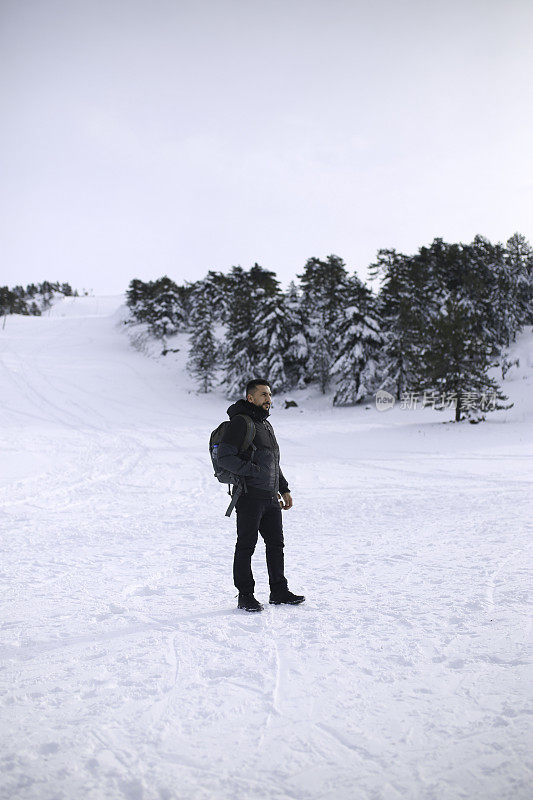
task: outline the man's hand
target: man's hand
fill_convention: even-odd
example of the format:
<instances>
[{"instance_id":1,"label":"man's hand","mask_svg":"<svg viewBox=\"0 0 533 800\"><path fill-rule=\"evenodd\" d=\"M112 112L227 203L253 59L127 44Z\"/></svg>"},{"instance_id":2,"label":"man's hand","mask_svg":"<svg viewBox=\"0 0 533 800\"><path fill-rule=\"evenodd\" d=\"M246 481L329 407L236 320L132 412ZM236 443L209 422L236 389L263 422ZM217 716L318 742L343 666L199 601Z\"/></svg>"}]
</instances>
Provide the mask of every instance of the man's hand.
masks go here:
<instances>
[{"instance_id":1,"label":"man's hand","mask_svg":"<svg viewBox=\"0 0 533 800\"><path fill-rule=\"evenodd\" d=\"M293 501L291 496L289 492L287 492L282 495L278 492L278 496L280 507L284 510L289 510L293 505Z\"/></svg>"}]
</instances>

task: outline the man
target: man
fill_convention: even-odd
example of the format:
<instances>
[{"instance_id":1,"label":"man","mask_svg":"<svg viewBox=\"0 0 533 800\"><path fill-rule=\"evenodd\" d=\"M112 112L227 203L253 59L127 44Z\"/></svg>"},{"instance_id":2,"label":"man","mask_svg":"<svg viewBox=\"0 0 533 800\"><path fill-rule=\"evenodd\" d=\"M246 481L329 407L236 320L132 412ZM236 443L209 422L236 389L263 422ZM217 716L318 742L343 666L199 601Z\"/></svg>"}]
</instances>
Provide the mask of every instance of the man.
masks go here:
<instances>
[{"instance_id":1,"label":"man","mask_svg":"<svg viewBox=\"0 0 533 800\"><path fill-rule=\"evenodd\" d=\"M271 391L267 381L255 378L246 385L246 400L240 399L226 410L231 420L218 447L218 462L224 468L245 478L247 490L240 495L235 506L237 518L237 539L234 556L233 571L234 582L239 592L238 607L250 611L262 611L263 607L254 596L255 584L251 567L251 560L260 532L264 540L270 588L270 604L299 604L306 599L289 591L284 572L284 545L281 509L288 510L293 504L288 485L279 465L279 449L272 426L267 420L272 400ZM251 417L255 427L254 443L256 450L239 453L247 428L246 421L241 414Z\"/></svg>"}]
</instances>

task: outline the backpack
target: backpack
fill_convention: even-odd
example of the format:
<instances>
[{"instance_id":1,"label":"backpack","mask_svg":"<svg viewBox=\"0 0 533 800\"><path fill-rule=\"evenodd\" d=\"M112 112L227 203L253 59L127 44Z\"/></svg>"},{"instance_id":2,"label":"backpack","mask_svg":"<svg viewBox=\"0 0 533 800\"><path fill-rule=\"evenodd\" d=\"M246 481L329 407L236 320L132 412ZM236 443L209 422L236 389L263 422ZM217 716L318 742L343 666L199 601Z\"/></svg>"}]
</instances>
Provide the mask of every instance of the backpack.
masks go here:
<instances>
[{"instance_id":1,"label":"backpack","mask_svg":"<svg viewBox=\"0 0 533 800\"><path fill-rule=\"evenodd\" d=\"M214 475L220 483L228 484L228 494L232 498L225 515L229 517L242 491L247 492L246 480L243 476L239 476L221 467L218 462L218 447L231 420L224 421L211 433L209 443L209 451L214 471ZM247 427L244 439L238 453L243 453L252 448L252 454L256 449L253 440L256 431L254 423L249 415L239 414L245 419ZM233 491L229 488L233 484Z\"/></svg>"}]
</instances>

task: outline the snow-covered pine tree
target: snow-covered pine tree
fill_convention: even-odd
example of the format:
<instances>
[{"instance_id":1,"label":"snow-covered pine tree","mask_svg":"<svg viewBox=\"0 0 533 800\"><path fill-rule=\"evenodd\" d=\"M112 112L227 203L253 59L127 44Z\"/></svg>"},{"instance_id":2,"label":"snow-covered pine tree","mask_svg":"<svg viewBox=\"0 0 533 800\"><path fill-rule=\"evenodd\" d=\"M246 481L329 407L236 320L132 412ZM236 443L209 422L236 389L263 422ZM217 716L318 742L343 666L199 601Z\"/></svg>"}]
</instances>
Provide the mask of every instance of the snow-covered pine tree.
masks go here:
<instances>
[{"instance_id":1,"label":"snow-covered pine tree","mask_svg":"<svg viewBox=\"0 0 533 800\"><path fill-rule=\"evenodd\" d=\"M375 389L379 354L382 342L376 308L376 301L370 289L354 274L347 279L345 302L338 331L339 341L338 356L331 369L331 374L337 378L336 390L333 401L333 405L354 405Z\"/></svg>"},{"instance_id":2,"label":"snow-covered pine tree","mask_svg":"<svg viewBox=\"0 0 533 800\"><path fill-rule=\"evenodd\" d=\"M144 297L146 284L141 279L132 279L130 282L126 291L126 304L132 313L135 314L136 307Z\"/></svg>"},{"instance_id":3,"label":"snow-covered pine tree","mask_svg":"<svg viewBox=\"0 0 533 800\"><path fill-rule=\"evenodd\" d=\"M256 327L255 322L257 311L249 273L239 266L233 266L228 276L228 293L231 303L228 312L226 340L221 349L221 355L223 362L223 375L220 385L224 387L226 395L229 399L242 396L247 382L255 372L259 360L256 346L255 335Z\"/></svg>"},{"instance_id":4,"label":"snow-covered pine tree","mask_svg":"<svg viewBox=\"0 0 533 800\"><path fill-rule=\"evenodd\" d=\"M289 343L290 331L288 323L282 303L283 299L280 293L262 297L258 292L259 301L255 329L255 341L259 360L257 366L257 373L267 376L273 392L283 391L289 388L289 384L285 367L285 361Z\"/></svg>"},{"instance_id":5,"label":"snow-covered pine tree","mask_svg":"<svg viewBox=\"0 0 533 800\"><path fill-rule=\"evenodd\" d=\"M148 320L151 331L156 338L163 338L184 329L185 325L185 313L183 308L181 295L175 282L166 276L154 281L151 307Z\"/></svg>"},{"instance_id":6,"label":"snow-covered pine tree","mask_svg":"<svg viewBox=\"0 0 533 800\"><path fill-rule=\"evenodd\" d=\"M379 249L376 262L370 265L369 270L372 279L379 278L381 282L378 290L376 311L382 331L382 344L379 356L379 387L393 392L398 400L412 381L415 374L418 360L418 346L421 311L416 304L418 275L411 258L393 249Z\"/></svg>"},{"instance_id":7,"label":"snow-covered pine tree","mask_svg":"<svg viewBox=\"0 0 533 800\"><path fill-rule=\"evenodd\" d=\"M453 396L456 400L455 420L459 421L466 417L490 410L509 409L511 405L501 405L506 399L495 379L488 376L488 370L498 364L499 351L479 333L476 319L471 314L472 308L468 301L455 297L449 297L442 306L437 318L432 321L427 337L434 345L426 351L419 383L414 386L415 391L426 391L427 387L431 387L431 392L449 398Z\"/></svg>"},{"instance_id":8,"label":"snow-covered pine tree","mask_svg":"<svg viewBox=\"0 0 533 800\"><path fill-rule=\"evenodd\" d=\"M130 282L126 295L126 302L130 310L129 323L146 323L151 334L157 338L162 338L176 333L185 329L186 320L183 306L182 291L183 287L178 287L167 275L155 281L144 282L138 279L134 279Z\"/></svg>"},{"instance_id":9,"label":"snow-covered pine tree","mask_svg":"<svg viewBox=\"0 0 533 800\"><path fill-rule=\"evenodd\" d=\"M45 281L38 285L39 294L41 295L41 306L42 310L46 310L50 308L54 297L54 293L58 291L59 287L58 283L54 283L47 281Z\"/></svg>"},{"instance_id":10,"label":"snow-covered pine tree","mask_svg":"<svg viewBox=\"0 0 533 800\"><path fill-rule=\"evenodd\" d=\"M226 278L225 296L227 309L226 320L227 334L223 350L225 375L222 382L225 386L228 397L242 396L243 388L253 375L258 373L260 361L264 359L268 360L267 333L262 342L258 337L260 322L271 309L271 301L279 296L279 282L272 271L267 270L256 263L247 271L234 266ZM272 367L279 375L279 362L273 357ZM275 322L270 320L275 327Z\"/></svg>"},{"instance_id":11,"label":"snow-covered pine tree","mask_svg":"<svg viewBox=\"0 0 533 800\"><path fill-rule=\"evenodd\" d=\"M213 322L218 323L225 324L228 320L232 297L229 288L229 277L218 271L209 270L202 282L205 288L205 291L212 304L213 314Z\"/></svg>"},{"instance_id":12,"label":"snow-covered pine tree","mask_svg":"<svg viewBox=\"0 0 533 800\"><path fill-rule=\"evenodd\" d=\"M15 287L10 290L8 286L0 287L0 314L3 316L10 314L27 314L28 312L26 301L25 301L22 287ZM23 292L16 291L20 289Z\"/></svg>"},{"instance_id":13,"label":"snow-covered pine tree","mask_svg":"<svg viewBox=\"0 0 533 800\"><path fill-rule=\"evenodd\" d=\"M516 288L516 293L518 310L517 315L520 327L524 325L533 325L533 248L523 235L516 233L507 240L505 258L511 272L513 284Z\"/></svg>"},{"instance_id":14,"label":"snow-covered pine tree","mask_svg":"<svg viewBox=\"0 0 533 800\"><path fill-rule=\"evenodd\" d=\"M258 296L265 297L271 297L280 293L279 282L276 276L275 272L266 269L255 262L253 266L249 269L248 273L251 289L253 294L261 290Z\"/></svg>"},{"instance_id":15,"label":"snow-covered pine tree","mask_svg":"<svg viewBox=\"0 0 533 800\"><path fill-rule=\"evenodd\" d=\"M215 305L212 296L212 286L207 279L206 282L199 281L194 284L194 289L190 296L191 304L190 318L191 334L189 341L190 346L187 364L187 370L198 382L202 392L207 393L215 386L215 378L218 365L218 358L219 348L215 338L213 329Z\"/></svg>"},{"instance_id":16,"label":"snow-covered pine tree","mask_svg":"<svg viewBox=\"0 0 533 800\"><path fill-rule=\"evenodd\" d=\"M28 308L28 312L31 316L32 315L38 316L42 314L41 310L37 303L34 301L30 302L32 303L27 302Z\"/></svg>"},{"instance_id":17,"label":"snow-covered pine tree","mask_svg":"<svg viewBox=\"0 0 533 800\"><path fill-rule=\"evenodd\" d=\"M127 321L130 324L140 323L149 321L151 313L154 290L154 285L153 281L145 282L139 279L132 279L126 292L126 304L130 311L130 315Z\"/></svg>"},{"instance_id":18,"label":"snow-covered pine tree","mask_svg":"<svg viewBox=\"0 0 533 800\"><path fill-rule=\"evenodd\" d=\"M421 248L418 260L430 266L429 283L433 296L429 315L425 317L420 339L419 361L415 378L410 389L436 399L435 408L445 407L439 402L444 398L454 398L456 402L455 421L486 411L511 407L502 404L506 399L496 381L488 375L488 370L497 364L500 350L488 325L485 301L487 293L486 274L472 257L472 250L467 246L446 244L437 238L430 248ZM490 398L489 402L484 402L483 398Z\"/></svg>"},{"instance_id":19,"label":"snow-covered pine tree","mask_svg":"<svg viewBox=\"0 0 533 800\"><path fill-rule=\"evenodd\" d=\"M468 260L470 266L465 271L463 293L469 297L476 299L479 312L485 319L484 325L487 338L491 338L501 349L509 346L520 326L520 311L518 297L518 286L514 278L512 269L506 260L506 249L500 244L494 245L486 238L478 234L470 245L461 245L461 260Z\"/></svg>"},{"instance_id":20,"label":"snow-covered pine tree","mask_svg":"<svg viewBox=\"0 0 533 800\"><path fill-rule=\"evenodd\" d=\"M192 309L192 295L195 284L187 281L182 285L175 285L175 289L178 299L177 327L177 331L185 331L190 329Z\"/></svg>"},{"instance_id":21,"label":"snow-covered pine tree","mask_svg":"<svg viewBox=\"0 0 533 800\"><path fill-rule=\"evenodd\" d=\"M284 356L285 372L287 377L288 389L297 388L305 388L306 365L309 357L309 349L307 340L305 335L304 322L302 317L301 298L300 292L294 281L290 281L287 291L282 297L281 302L282 311L287 332L287 346Z\"/></svg>"},{"instance_id":22,"label":"snow-covered pine tree","mask_svg":"<svg viewBox=\"0 0 533 800\"><path fill-rule=\"evenodd\" d=\"M303 273L297 276L300 280L302 288L302 312L305 328L305 337L309 344L309 356L306 368L305 381L317 380L323 394L327 390L331 376L331 367L336 359L337 351L337 332L347 278L346 266L341 258L332 254L324 261L314 257L307 260Z\"/></svg>"}]
</instances>

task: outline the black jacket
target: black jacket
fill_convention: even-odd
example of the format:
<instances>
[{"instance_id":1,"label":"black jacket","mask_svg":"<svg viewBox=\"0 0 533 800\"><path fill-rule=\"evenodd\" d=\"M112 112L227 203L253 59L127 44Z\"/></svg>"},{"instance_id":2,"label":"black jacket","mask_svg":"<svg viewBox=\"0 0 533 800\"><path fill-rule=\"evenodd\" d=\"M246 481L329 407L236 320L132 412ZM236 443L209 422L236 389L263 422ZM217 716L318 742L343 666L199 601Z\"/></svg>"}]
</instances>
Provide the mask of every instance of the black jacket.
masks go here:
<instances>
[{"instance_id":1,"label":"black jacket","mask_svg":"<svg viewBox=\"0 0 533 800\"><path fill-rule=\"evenodd\" d=\"M244 399L240 399L226 410L231 420L218 447L218 460L220 465L229 471L245 477L248 492L251 496L264 497L277 497L278 492L284 493L290 490L279 464L279 447L272 426L266 419L269 415L268 411ZM243 443L246 431L246 421L238 414L245 414L252 418L256 431L253 443L257 449L252 453L251 449L244 454L238 452Z\"/></svg>"}]
</instances>

